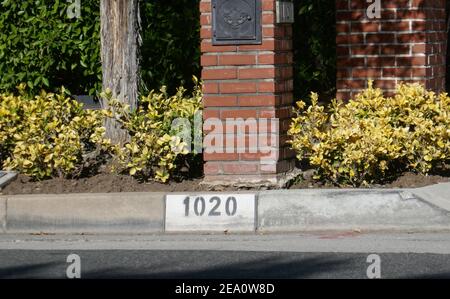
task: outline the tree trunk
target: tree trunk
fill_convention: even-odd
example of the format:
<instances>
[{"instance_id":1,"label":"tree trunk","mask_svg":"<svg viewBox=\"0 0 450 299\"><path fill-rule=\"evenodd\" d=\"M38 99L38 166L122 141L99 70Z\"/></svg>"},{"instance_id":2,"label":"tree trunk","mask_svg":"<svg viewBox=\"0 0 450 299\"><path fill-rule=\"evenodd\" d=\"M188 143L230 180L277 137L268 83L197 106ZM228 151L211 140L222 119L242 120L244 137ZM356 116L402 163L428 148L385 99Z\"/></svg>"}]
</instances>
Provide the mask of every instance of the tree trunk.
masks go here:
<instances>
[{"instance_id":1,"label":"tree trunk","mask_svg":"<svg viewBox=\"0 0 450 299\"><path fill-rule=\"evenodd\" d=\"M101 12L101 49L102 71L103 75L102 82L103 90L110 89L114 98L130 105L131 109L136 109L138 100L139 74L139 49L142 41L140 34L140 23L139 0L101 0L100 8ZM115 143L124 144L129 138L127 132L121 129L120 125L113 119L108 119L105 124L107 137L111 139ZM108 104L103 98L103 107L108 108Z\"/></svg>"},{"instance_id":2,"label":"tree trunk","mask_svg":"<svg viewBox=\"0 0 450 299\"><path fill-rule=\"evenodd\" d=\"M450 38L450 0L447 0L446 3L447 23L447 29L446 56L446 84L445 88L448 93L450 90L450 46L449 42Z\"/></svg>"}]
</instances>

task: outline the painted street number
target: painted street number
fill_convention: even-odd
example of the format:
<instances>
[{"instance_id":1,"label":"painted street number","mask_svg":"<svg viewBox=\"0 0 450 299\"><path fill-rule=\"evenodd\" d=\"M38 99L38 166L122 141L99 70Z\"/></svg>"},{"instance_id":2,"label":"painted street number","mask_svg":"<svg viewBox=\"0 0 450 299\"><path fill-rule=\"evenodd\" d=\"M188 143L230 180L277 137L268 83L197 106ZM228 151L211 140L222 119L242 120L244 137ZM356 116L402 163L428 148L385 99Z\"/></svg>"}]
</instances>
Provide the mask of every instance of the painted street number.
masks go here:
<instances>
[{"instance_id":1,"label":"painted street number","mask_svg":"<svg viewBox=\"0 0 450 299\"><path fill-rule=\"evenodd\" d=\"M255 212L256 198L254 194L201 194L197 195L166 195L166 231L227 231L254 231L255 227Z\"/></svg>"},{"instance_id":2,"label":"painted street number","mask_svg":"<svg viewBox=\"0 0 450 299\"><path fill-rule=\"evenodd\" d=\"M209 199L209 202L211 205L208 215L213 217L217 216L221 216L222 214L221 208L223 204L221 196L214 196ZM206 201L204 197L200 196L193 197L192 207L195 215L198 216L204 216L206 211ZM225 205L225 214L228 216L232 216L236 215L237 211L237 200L235 196L231 196L226 198ZM187 195L183 202L185 206L185 216L189 217L190 212L191 208L191 197Z\"/></svg>"}]
</instances>

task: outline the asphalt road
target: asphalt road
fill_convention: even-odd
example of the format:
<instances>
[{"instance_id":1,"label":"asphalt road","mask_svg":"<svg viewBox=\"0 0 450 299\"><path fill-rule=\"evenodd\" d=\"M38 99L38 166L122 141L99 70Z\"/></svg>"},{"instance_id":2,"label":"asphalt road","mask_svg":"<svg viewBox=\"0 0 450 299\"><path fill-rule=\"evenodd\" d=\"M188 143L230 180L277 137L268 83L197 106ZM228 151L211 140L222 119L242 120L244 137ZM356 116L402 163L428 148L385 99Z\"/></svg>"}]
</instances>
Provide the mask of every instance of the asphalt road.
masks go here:
<instances>
[{"instance_id":1,"label":"asphalt road","mask_svg":"<svg viewBox=\"0 0 450 299\"><path fill-rule=\"evenodd\" d=\"M450 234L363 234L349 232L302 235L245 236L47 236L0 236L0 278L67 278L67 268L74 264L66 261L69 255L76 254L80 259L80 278L127 278L234 279L335 278L368 278L367 273L369 267L374 265L375 260L367 261L369 255L377 254L379 258L379 272L382 278L450 278Z\"/></svg>"}]
</instances>

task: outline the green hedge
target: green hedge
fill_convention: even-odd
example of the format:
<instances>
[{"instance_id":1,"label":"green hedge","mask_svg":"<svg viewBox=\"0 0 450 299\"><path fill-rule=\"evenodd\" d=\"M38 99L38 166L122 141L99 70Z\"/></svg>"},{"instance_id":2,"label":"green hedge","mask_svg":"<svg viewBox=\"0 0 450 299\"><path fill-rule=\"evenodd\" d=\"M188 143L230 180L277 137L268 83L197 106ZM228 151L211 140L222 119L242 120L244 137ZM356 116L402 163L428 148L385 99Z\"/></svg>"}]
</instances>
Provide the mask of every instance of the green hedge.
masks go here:
<instances>
[{"instance_id":1,"label":"green hedge","mask_svg":"<svg viewBox=\"0 0 450 299\"><path fill-rule=\"evenodd\" d=\"M305 98L312 91L318 92L325 98L334 97L336 77L336 46L335 39L336 33L335 4L335 0L295 0L296 20L294 26L295 82L295 94L296 98Z\"/></svg>"},{"instance_id":2,"label":"green hedge","mask_svg":"<svg viewBox=\"0 0 450 299\"><path fill-rule=\"evenodd\" d=\"M185 86L192 90L192 74L200 78L200 45L199 0L150 0L142 1L141 11L143 32L143 45L141 54L143 58L141 62L142 78L145 85L149 90L154 89L159 89L161 85L167 85L170 92L175 92L175 89L180 86Z\"/></svg>"},{"instance_id":3,"label":"green hedge","mask_svg":"<svg viewBox=\"0 0 450 299\"><path fill-rule=\"evenodd\" d=\"M81 18L69 19L66 14L70 3L65 0L3 0L0 4L0 92L13 91L20 82L27 82L31 90L35 92L42 88L55 91L62 84L74 94L93 94L99 90L101 85L101 77L99 23L99 0L81 1ZM141 9L143 33L142 62L142 76L144 85L149 91L166 84L171 92L179 85L191 85L191 77L200 73L199 21L198 0L141 0ZM294 28L296 97L301 97L313 90L322 93L332 93L335 83L334 0L295 0L297 16Z\"/></svg>"},{"instance_id":4,"label":"green hedge","mask_svg":"<svg viewBox=\"0 0 450 299\"><path fill-rule=\"evenodd\" d=\"M82 1L81 10L81 18L70 19L67 14L70 3L64 0L5 0L0 3L0 92L13 91L19 83L26 82L32 92L45 87L51 89L63 85L75 93L92 93L99 88L101 77L99 30L99 10L97 1Z\"/></svg>"}]
</instances>

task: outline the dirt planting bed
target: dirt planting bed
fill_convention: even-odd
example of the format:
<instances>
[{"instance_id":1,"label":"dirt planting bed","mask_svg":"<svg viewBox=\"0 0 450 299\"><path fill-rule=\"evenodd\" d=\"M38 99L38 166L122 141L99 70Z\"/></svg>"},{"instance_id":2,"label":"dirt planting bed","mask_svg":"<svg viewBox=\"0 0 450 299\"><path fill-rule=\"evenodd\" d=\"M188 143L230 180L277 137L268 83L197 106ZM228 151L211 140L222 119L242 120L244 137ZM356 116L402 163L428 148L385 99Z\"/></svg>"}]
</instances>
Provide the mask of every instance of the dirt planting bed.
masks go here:
<instances>
[{"instance_id":1,"label":"dirt planting bed","mask_svg":"<svg viewBox=\"0 0 450 299\"><path fill-rule=\"evenodd\" d=\"M202 179L200 178L179 181L166 184L151 182L142 183L129 176L124 176L109 174L101 174L91 177L74 180L64 179L54 179L42 181L33 181L28 177L20 175L0 192L5 195L22 194L52 194L75 193L103 193L126 192L176 192L199 191L212 191L211 187L201 185ZM450 182L450 177L446 176L434 175L426 176L410 173L405 173L389 184L371 186L371 188L415 188L445 182ZM305 179L300 180L287 188L293 189L320 188L336 188L335 186L322 184L315 181L309 176L305 175ZM238 190L237 188L217 188L213 191L231 191Z\"/></svg>"}]
</instances>

